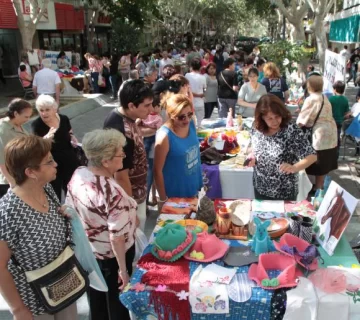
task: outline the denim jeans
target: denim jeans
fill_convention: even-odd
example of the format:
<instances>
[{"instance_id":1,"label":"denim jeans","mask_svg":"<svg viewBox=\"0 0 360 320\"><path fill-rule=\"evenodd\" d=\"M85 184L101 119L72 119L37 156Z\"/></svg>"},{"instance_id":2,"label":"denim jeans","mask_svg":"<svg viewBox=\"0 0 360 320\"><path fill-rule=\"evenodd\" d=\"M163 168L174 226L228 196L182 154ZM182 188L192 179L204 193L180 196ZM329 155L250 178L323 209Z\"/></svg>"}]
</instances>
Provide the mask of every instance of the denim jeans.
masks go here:
<instances>
[{"instance_id":1,"label":"denim jeans","mask_svg":"<svg viewBox=\"0 0 360 320\"><path fill-rule=\"evenodd\" d=\"M214 108L217 107L217 103L216 101L214 102L206 102L205 105L205 117L203 118L208 119L206 118L211 118L212 113Z\"/></svg>"},{"instance_id":2,"label":"denim jeans","mask_svg":"<svg viewBox=\"0 0 360 320\"><path fill-rule=\"evenodd\" d=\"M118 77L115 73L115 75L110 75L109 79L110 81L112 93L112 96L115 98L117 98L118 82Z\"/></svg>"},{"instance_id":3,"label":"denim jeans","mask_svg":"<svg viewBox=\"0 0 360 320\"><path fill-rule=\"evenodd\" d=\"M92 84L94 91L94 93L99 93L99 88L98 84L99 72L92 72L91 75Z\"/></svg>"},{"instance_id":4,"label":"denim jeans","mask_svg":"<svg viewBox=\"0 0 360 320\"><path fill-rule=\"evenodd\" d=\"M147 201L148 201L151 188L153 181L153 165L154 159L152 158L150 158L150 152L155 142L155 135L148 137L144 137L144 145L146 153L148 163L147 182Z\"/></svg>"},{"instance_id":5,"label":"denim jeans","mask_svg":"<svg viewBox=\"0 0 360 320\"><path fill-rule=\"evenodd\" d=\"M235 107L237 100L235 99L230 99L218 98L219 112L219 118L227 118L228 113L230 108L232 108L233 116L234 118L235 116Z\"/></svg>"}]
</instances>

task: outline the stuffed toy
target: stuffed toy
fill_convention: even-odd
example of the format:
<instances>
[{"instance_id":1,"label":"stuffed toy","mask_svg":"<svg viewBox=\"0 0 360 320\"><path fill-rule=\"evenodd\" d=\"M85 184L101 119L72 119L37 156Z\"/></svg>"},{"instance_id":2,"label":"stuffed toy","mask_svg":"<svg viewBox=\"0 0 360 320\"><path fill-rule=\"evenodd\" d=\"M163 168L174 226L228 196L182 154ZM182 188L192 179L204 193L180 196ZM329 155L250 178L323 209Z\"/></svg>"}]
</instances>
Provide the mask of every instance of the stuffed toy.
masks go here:
<instances>
[{"instance_id":1,"label":"stuffed toy","mask_svg":"<svg viewBox=\"0 0 360 320\"><path fill-rule=\"evenodd\" d=\"M271 222L270 220L267 220L263 222L257 217L254 217L254 222L256 226L256 229L251 246L252 251L254 251L256 255L261 255L259 254L270 252L275 250L273 243L270 238L268 234L267 228L270 226Z\"/></svg>"}]
</instances>

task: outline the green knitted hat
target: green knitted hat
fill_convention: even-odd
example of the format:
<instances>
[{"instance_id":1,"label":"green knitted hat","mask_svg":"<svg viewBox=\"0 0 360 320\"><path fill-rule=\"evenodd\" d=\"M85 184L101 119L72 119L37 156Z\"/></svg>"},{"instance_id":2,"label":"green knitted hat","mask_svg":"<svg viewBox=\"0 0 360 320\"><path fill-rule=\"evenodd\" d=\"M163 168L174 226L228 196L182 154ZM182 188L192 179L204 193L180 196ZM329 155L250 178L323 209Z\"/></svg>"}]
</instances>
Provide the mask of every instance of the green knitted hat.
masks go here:
<instances>
[{"instance_id":1,"label":"green knitted hat","mask_svg":"<svg viewBox=\"0 0 360 320\"><path fill-rule=\"evenodd\" d=\"M157 234L152 247L151 251L154 256L160 260L171 262L177 260L185 254L190 248L196 240L196 233L187 231L184 227L178 224L168 224L160 230Z\"/></svg>"}]
</instances>

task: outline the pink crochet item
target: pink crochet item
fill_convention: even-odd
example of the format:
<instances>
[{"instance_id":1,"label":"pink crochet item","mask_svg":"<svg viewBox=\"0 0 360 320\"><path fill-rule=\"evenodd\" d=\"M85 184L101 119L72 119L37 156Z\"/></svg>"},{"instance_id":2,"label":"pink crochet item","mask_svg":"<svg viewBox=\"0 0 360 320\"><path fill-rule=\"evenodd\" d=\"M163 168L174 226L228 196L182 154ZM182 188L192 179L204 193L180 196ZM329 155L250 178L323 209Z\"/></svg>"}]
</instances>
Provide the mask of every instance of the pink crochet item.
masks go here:
<instances>
[{"instance_id":1,"label":"pink crochet item","mask_svg":"<svg viewBox=\"0 0 360 320\"><path fill-rule=\"evenodd\" d=\"M259 256L258 264L252 264L249 269L248 276L251 280L255 281L261 288L271 290L281 288L289 287L293 287L297 286L297 277L302 276L302 272L296 268L296 262L293 257L286 256L278 253L264 253ZM281 270L281 272L276 278L270 279L268 273L267 275L267 270Z\"/></svg>"},{"instance_id":2,"label":"pink crochet item","mask_svg":"<svg viewBox=\"0 0 360 320\"><path fill-rule=\"evenodd\" d=\"M306 241L289 233L286 233L281 237L279 242L273 241L274 247L275 245L276 250L288 256L293 257L294 257L297 263L309 270L316 270L318 267L318 260L315 256L310 265L305 265L302 260L302 256L301 256L297 254L292 255L289 251L285 251L284 248L291 248L295 247L297 252L303 252L309 247L309 243Z\"/></svg>"},{"instance_id":3,"label":"pink crochet item","mask_svg":"<svg viewBox=\"0 0 360 320\"><path fill-rule=\"evenodd\" d=\"M209 262L214 261L223 257L227 252L230 246L228 245L213 234L211 235L206 232L203 232L198 234L195 242L191 248L185 253L184 258L190 260L200 262ZM198 254L194 254L195 251Z\"/></svg>"},{"instance_id":4,"label":"pink crochet item","mask_svg":"<svg viewBox=\"0 0 360 320\"><path fill-rule=\"evenodd\" d=\"M192 235L190 232L187 232L187 236L184 242L178 246L178 247L171 251L167 251L161 250L156 247L153 249L157 251L158 255L161 259L168 260L170 260L172 257L185 250L185 249L191 242L193 240Z\"/></svg>"},{"instance_id":5,"label":"pink crochet item","mask_svg":"<svg viewBox=\"0 0 360 320\"><path fill-rule=\"evenodd\" d=\"M342 271L331 268L326 268L324 269L319 269L312 273L308 278L316 287L324 292L329 293L337 293L344 292L346 288L347 280L346 282L346 277Z\"/></svg>"}]
</instances>

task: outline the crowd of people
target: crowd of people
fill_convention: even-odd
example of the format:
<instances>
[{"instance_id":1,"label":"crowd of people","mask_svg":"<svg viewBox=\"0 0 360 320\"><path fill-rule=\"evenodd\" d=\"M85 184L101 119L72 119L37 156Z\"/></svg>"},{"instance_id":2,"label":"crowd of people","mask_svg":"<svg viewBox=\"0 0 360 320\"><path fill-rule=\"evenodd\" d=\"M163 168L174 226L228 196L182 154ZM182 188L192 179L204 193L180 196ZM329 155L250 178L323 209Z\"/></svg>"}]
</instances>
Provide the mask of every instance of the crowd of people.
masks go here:
<instances>
[{"instance_id":1,"label":"crowd of people","mask_svg":"<svg viewBox=\"0 0 360 320\"><path fill-rule=\"evenodd\" d=\"M196 197L203 184L197 129L204 118L211 118L214 108L218 108L219 117L226 117L232 112L255 118L251 133L251 149L247 155L249 166L254 167L254 192L257 199L280 200L295 200L298 192L298 172L304 170L317 178L313 189L323 189L325 175L337 168L339 137L346 118L360 114L359 104L351 112L344 94L344 83L334 83L334 96L329 99L323 94L323 77L316 73L309 74L305 84L307 94L295 123L285 104L289 97L289 87L274 62L265 60L257 47L248 57L240 56L234 51L218 47L213 50L192 50L183 56L187 70L185 75L175 62L182 53L164 51L161 59L159 50L149 57L139 54L133 62L130 53L101 60L94 55L86 54L94 92L98 90L99 79L107 68L114 98L118 96L119 104L104 120L103 127L86 133L82 141L82 147L88 162L87 166L81 166L76 151L78 142L73 132L69 118L58 112L59 102L57 78L46 65L46 59L42 61L43 69L35 74L33 86L37 94L36 107L39 115L32 123L32 135L22 125L30 119L33 111L31 104L21 99L15 99L9 104L7 117L0 123L0 267L0 294L5 298L16 320L45 319L70 320L76 318L76 304L72 303L52 316L29 284L25 275L26 271L39 269L54 261L65 248L69 240L68 219L63 208L59 205L62 200L77 211L109 290L106 294L89 287L88 294L91 319L129 319L128 311L119 300L119 292L128 284L135 254L135 229L145 229L150 190L154 184L158 194L157 204L160 212L164 203L171 197ZM66 67L62 56L58 57L58 68ZM118 94L118 74L123 82Z\"/></svg>"}]
</instances>

